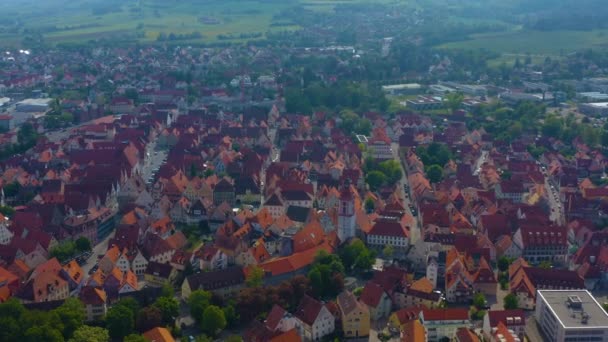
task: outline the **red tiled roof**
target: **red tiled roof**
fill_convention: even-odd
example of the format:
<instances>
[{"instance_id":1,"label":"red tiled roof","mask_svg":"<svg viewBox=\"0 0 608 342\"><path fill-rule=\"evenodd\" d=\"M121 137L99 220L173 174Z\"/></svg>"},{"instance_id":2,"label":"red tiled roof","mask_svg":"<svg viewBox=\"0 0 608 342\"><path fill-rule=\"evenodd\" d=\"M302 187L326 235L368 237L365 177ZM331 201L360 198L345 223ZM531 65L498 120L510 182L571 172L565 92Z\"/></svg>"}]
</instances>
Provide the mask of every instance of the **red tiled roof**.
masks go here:
<instances>
[{"instance_id":1,"label":"red tiled roof","mask_svg":"<svg viewBox=\"0 0 608 342\"><path fill-rule=\"evenodd\" d=\"M322 303L307 295L305 295L295 313L295 316L307 325L312 326L319 315L323 307L323 303Z\"/></svg>"},{"instance_id":2,"label":"red tiled roof","mask_svg":"<svg viewBox=\"0 0 608 342\"><path fill-rule=\"evenodd\" d=\"M404 324L408 322L413 320L417 320L421 311L427 308L423 305L416 305L418 306L414 306L405 308L399 310L394 313L397 317L398 320L400 324Z\"/></svg>"},{"instance_id":3,"label":"red tiled roof","mask_svg":"<svg viewBox=\"0 0 608 342\"><path fill-rule=\"evenodd\" d=\"M395 237L409 237L409 230L402 226L400 222L396 220L386 219L378 219L372 227L368 235L388 236Z\"/></svg>"},{"instance_id":4,"label":"red tiled roof","mask_svg":"<svg viewBox=\"0 0 608 342\"><path fill-rule=\"evenodd\" d=\"M297 332L296 328L295 328L276 336L270 339L269 342L301 342L302 340L301 336Z\"/></svg>"},{"instance_id":5,"label":"red tiled roof","mask_svg":"<svg viewBox=\"0 0 608 342\"><path fill-rule=\"evenodd\" d=\"M479 342L480 340L478 336L470 329L465 327L460 327L456 332L456 337L458 341L459 342Z\"/></svg>"},{"instance_id":6,"label":"red tiled roof","mask_svg":"<svg viewBox=\"0 0 608 342\"><path fill-rule=\"evenodd\" d=\"M383 295L385 293L381 286L373 282L368 282L365 286L362 292L359 300L370 307L374 308L378 306Z\"/></svg>"},{"instance_id":7,"label":"red tiled roof","mask_svg":"<svg viewBox=\"0 0 608 342\"><path fill-rule=\"evenodd\" d=\"M284 317L286 313L286 312L283 308L278 305L275 304L268 315L265 321L265 323L266 327L272 331L276 330L280 322Z\"/></svg>"},{"instance_id":8,"label":"red tiled roof","mask_svg":"<svg viewBox=\"0 0 608 342\"><path fill-rule=\"evenodd\" d=\"M516 326L525 326L525 314L523 310L519 309L515 309L513 310L504 310L488 311L488 314L490 323L490 327L497 327L500 322L504 323L507 327Z\"/></svg>"},{"instance_id":9,"label":"red tiled roof","mask_svg":"<svg viewBox=\"0 0 608 342\"><path fill-rule=\"evenodd\" d=\"M524 247L537 246L542 246L546 245L550 246L567 244L567 236L566 227L554 226L528 225L524 224L520 227L521 231L521 234Z\"/></svg>"}]
</instances>

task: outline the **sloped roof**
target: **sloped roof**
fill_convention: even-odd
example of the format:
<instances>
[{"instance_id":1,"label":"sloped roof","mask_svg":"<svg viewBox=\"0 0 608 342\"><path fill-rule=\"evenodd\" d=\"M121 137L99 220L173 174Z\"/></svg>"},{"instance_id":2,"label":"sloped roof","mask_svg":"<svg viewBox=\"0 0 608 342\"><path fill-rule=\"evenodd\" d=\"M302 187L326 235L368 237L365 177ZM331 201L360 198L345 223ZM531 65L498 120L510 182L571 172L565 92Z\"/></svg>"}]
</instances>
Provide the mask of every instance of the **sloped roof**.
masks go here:
<instances>
[{"instance_id":1,"label":"sloped roof","mask_svg":"<svg viewBox=\"0 0 608 342\"><path fill-rule=\"evenodd\" d=\"M167 329L163 327L157 327L143 333L144 338L149 341L152 342L175 342L175 340Z\"/></svg>"},{"instance_id":2,"label":"sloped roof","mask_svg":"<svg viewBox=\"0 0 608 342\"><path fill-rule=\"evenodd\" d=\"M361 302L373 308L377 307L379 305L383 295L385 293L381 286L373 282L367 282L363 290L359 299Z\"/></svg>"},{"instance_id":3,"label":"sloped roof","mask_svg":"<svg viewBox=\"0 0 608 342\"><path fill-rule=\"evenodd\" d=\"M311 297L307 295L305 295L300 303L300 304L295 312L295 316L307 325L312 326L316 320L320 313L324 304Z\"/></svg>"}]
</instances>

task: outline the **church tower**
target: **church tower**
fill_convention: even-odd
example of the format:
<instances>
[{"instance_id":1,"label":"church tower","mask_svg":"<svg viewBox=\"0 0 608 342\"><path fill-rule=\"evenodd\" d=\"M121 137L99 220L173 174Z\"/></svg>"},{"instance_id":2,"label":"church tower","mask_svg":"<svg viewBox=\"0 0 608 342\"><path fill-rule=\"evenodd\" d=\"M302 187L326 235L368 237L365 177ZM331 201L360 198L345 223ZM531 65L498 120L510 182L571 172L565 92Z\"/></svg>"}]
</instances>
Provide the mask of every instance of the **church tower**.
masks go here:
<instances>
[{"instance_id":1,"label":"church tower","mask_svg":"<svg viewBox=\"0 0 608 342\"><path fill-rule=\"evenodd\" d=\"M350 186L350 182L347 181L344 185L342 190L340 194L339 204L338 219L338 236L342 244L351 238L355 237L355 222L354 201L354 197Z\"/></svg>"}]
</instances>

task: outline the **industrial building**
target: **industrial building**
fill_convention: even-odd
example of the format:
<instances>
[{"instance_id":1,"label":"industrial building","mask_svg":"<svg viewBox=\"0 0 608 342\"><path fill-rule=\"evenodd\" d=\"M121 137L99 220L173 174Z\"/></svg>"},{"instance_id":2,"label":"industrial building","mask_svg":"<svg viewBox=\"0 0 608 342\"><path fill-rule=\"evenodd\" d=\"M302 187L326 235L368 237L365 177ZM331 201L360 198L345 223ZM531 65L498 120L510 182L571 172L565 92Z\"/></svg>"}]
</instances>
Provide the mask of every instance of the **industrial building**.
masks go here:
<instances>
[{"instance_id":1,"label":"industrial building","mask_svg":"<svg viewBox=\"0 0 608 342\"><path fill-rule=\"evenodd\" d=\"M50 98L38 98L34 99L26 99L17 103L15 109L18 112L23 112L27 113L36 112L45 112L49 110L52 99Z\"/></svg>"},{"instance_id":2,"label":"industrial building","mask_svg":"<svg viewBox=\"0 0 608 342\"><path fill-rule=\"evenodd\" d=\"M538 290L535 317L537 323L545 342L575 342L579 341L600 342L608 342L608 315L592 295L586 290Z\"/></svg>"},{"instance_id":3,"label":"industrial building","mask_svg":"<svg viewBox=\"0 0 608 342\"><path fill-rule=\"evenodd\" d=\"M415 83L411 83L409 84L402 84L388 85L382 86L382 90L386 95L390 95L394 96L399 95L414 95L419 94L423 91L423 87L419 84Z\"/></svg>"},{"instance_id":4,"label":"industrial building","mask_svg":"<svg viewBox=\"0 0 608 342\"><path fill-rule=\"evenodd\" d=\"M582 103L578 105L579 111L584 114L586 115L595 116L604 116L608 115L608 102L601 102L597 103Z\"/></svg>"}]
</instances>

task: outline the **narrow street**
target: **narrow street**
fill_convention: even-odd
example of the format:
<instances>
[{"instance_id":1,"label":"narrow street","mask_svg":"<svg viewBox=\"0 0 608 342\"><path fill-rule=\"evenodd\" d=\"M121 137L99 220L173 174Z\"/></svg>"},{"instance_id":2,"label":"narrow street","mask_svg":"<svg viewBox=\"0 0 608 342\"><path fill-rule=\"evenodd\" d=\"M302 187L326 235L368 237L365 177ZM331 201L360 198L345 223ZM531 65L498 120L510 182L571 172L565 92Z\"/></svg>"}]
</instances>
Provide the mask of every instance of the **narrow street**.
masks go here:
<instances>
[{"instance_id":1,"label":"narrow street","mask_svg":"<svg viewBox=\"0 0 608 342\"><path fill-rule=\"evenodd\" d=\"M277 130L274 126L268 129L268 137L272 144L271 150L270 151L269 160L264 164L260 173L260 191L261 195L260 204L260 208L263 206L265 198L265 187L266 171L269 165L274 162L278 161L279 155L279 151L276 147L275 142L276 144L276 136Z\"/></svg>"},{"instance_id":2,"label":"narrow street","mask_svg":"<svg viewBox=\"0 0 608 342\"><path fill-rule=\"evenodd\" d=\"M114 230L108 237L96 245L92 248L91 255L87 260L85 264L81 266L86 278L90 277L89 276L89 272L98 262L98 256L105 254L108 248L108 244L110 239L114 236L115 232Z\"/></svg>"}]
</instances>

